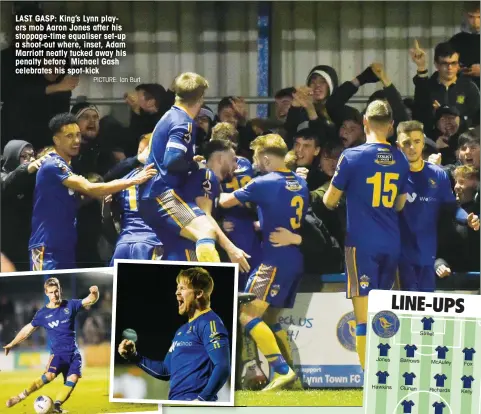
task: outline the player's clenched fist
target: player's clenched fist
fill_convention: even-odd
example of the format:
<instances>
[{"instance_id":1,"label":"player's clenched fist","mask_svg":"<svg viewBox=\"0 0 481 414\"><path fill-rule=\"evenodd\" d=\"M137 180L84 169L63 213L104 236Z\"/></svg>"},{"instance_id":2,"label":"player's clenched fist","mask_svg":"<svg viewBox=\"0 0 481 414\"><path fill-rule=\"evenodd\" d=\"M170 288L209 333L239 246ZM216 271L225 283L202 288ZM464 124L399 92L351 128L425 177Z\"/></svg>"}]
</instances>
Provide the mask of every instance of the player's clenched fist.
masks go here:
<instances>
[{"instance_id":1,"label":"player's clenched fist","mask_svg":"<svg viewBox=\"0 0 481 414\"><path fill-rule=\"evenodd\" d=\"M129 359L131 357L136 353L136 349L135 344L132 340L124 339L119 345L118 350L119 354L125 359Z\"/></svg>"}]
</instances>

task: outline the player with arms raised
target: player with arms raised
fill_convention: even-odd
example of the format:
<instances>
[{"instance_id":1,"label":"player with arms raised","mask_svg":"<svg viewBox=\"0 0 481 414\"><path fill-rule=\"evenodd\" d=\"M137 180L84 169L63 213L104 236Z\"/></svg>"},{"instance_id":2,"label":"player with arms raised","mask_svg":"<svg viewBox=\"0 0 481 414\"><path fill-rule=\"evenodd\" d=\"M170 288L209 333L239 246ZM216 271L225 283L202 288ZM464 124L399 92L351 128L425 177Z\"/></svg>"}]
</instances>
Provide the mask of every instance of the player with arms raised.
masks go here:
<instances>
[{"instance_id":1,"label":"player with arms raised","mask_svg":"<svg viewBox=\"0 0 481 414\"><path fill-rule=\"evenodd\" d=\"M177 285L176 295L179 306L179 314L189 317L189 321L176 331L171 347L164 361L156 361L142 356L138 353L134 342L125 339L119 344L118 351L123 358L135 363L148 374L158 379L165 380L170 380L169 400L186 401L217 401L217 394L229 378L230 370L230 349L227 331L221 319L210 307L210 299L214 286L213 279L205 269L197 267L180 271L176 279Z\"/></svg>"},{"instance_id":2,"label":"player with arms raised","mask_svg":"<svg viewBox=\"0 0 481 414\"><path fill-rule=\"evenodd\" d=\"M79 198L76 193L83 194L93 198L97 198L113 194L146 181L157 173L150 165L133 177L128 179L115 180L107 183L91 183L84 177L74 174L70 167L71 159L79 154L81 136L76 117L68 113L63 113L55 116L51 119L49 126L53 134L54 152L48 153L36 176L32 222L32 231L29 243L31 270L37 271L76 268L75 250L77 241L76 221Z\"/></svg>"},{"instance_id":3,"label":"player with arms raised","mask_svg":"<svg viewBox=\"0 0 481 414\"><path fill-rule=\"evenodd\" d=\"M440 216L445 217L449 220L454 216L460 224L466 224L474 230L479 230L479 218L472 213L468 215L463 209L457 206L448 175L441 167L424 161L422 157L425 143L423 128L423 124L417 121L406 121L399 124L397 130L397 141L399 147L409 161L410 171L407 187L407 201L400 217L401 245L401 258L399 266L399 279L401 290L415 291L434 292L436 283L434 264L436 258L437 240L437 227Z\"/></svg>"},{"instance_id":4,"label":"player with arms raised","mask_svg":"<svg viewBox=\"0 0 481 414\"><path fill-rule=\"evenodd\" d=\"M75 317L82 308L88 308L97 302L99 298L99 291L97 286L90 287L90 293L85 299L62 300L60 283L58 279L53 277L46 280L44 284L45 293L50 302L38 311L31 322L21 329L12 342L4 347L6 356L17 345L24 341L39 327L46 329L48 342L51 349L51 354L44 374L18 395L8 400L6 404L9 408L19 403L30 395L55 379L58 375L62 374L64 379L64 385L58 394L54 403L53 413L63 413L61 406L70 396L81 377L81 369L82 361L76 340L75 325Z\"/></svg>"},{"instance_id":5,"label":"player with arms raised","mask_svg":"<svg viewBox=\"0 0 481 414\"><path fill-rule=\"evenodd\" d=\"M401 247L398 212L402 210L406 201L406 189L409 170L409 165L405 157L399 150L388 143L387 139L392 133L393 126L392 111L388 103L377 99L368 106L363 121L366 138L366 144L345 150L339 159L336 171L328 189L323 198L324 203L329 210L336 208L343 194L346 193L347 211L347 231L345 243L345 255L347 275L347 297L352 299L356 322L356 347L363 370L365 365L365 353L368 294L371 289L391 290L395 281Z\"/></svg>"},{"instance_id":6,"label":"player with arms raised","mask_svg":"<svg viewBox=\"0 0 481 414\"><path fill-rule=\"evenodd\" d=\"M298 284L303 274L303 257L299 247L294 245L275 247L269 240L270 233L281 227L288 229L298 235L308 207L309 195L306 181L286 168L284 160L288 150L283 138L275 134L270 134L256 138L250 145L254 152L254 160L259 169L266 174L252 180L241 189L229 194L223 193L218 204L225 209L250 202L259 206L263 241L260 265L252 272L247 283L246 292L254 293L257 299L240 308L240 321L247 334L251 336L268 361L274 373L270 382L262 391L274 390L295 381L296 375L288 363L292 365L290 347L287 334L277 322L280 311L284 308L293 308Z\"/></svg>"},{"instance_id":7,"label":"player with arms raised","mask_svg":"<svg viewBox=\"0 0 481 414\"><path fill-rule=\"evenodd\" d=\"M196 255L199 261L206 262L220 262L219 255L215 248L216 232L211 222L193 200L187 199L182 190L187 182L190 173L204 167L204 165L194 160L195 136L194 120L203 106L204 94L208 86L208 81L196 73L183 73L174 80L174 88L176 95L175 105L167 112L157 124L153 132L147 163L153 163L160 173L152 181L141 187L141 199L139 205L141 215L146 223L153 229L161 240L166 228L172 233L178 234L196 243Z\"/></svg>"}]
</instances>

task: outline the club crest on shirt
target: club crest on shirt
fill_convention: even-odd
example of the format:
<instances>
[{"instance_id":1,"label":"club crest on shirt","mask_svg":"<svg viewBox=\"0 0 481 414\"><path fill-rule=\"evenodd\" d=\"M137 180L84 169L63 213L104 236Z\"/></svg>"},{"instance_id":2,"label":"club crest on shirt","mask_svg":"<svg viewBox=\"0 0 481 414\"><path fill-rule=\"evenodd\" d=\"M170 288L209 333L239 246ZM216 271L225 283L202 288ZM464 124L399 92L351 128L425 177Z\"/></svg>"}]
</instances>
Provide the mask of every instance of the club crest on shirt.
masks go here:
<instances>
[{"instance_id":1,"label":"club crest on shirt","mask_svg":"<svg viewBox=\"0 0 481 414\"><path fill-rule=\"evenodd\" d=\"M285 188L290 191L296 192L302 189L302 187L300 183L296 180L286 180L286 184Z\"/></svg>"},{"instance_id":2,"label":"club crest on shirt","mask_svg":"<svg viewBox=\"0 0 481 414\"><path fill-rule=\"evenodd\" d=\"M370 278L366 275L362 275L360 279L360 287L363 289L365 289L369 287L370 282Z\"/></svg>"},{"instance_id":3,"label":"club crest on shirt","mask_svg":"<svg viewBox=\"0 0 481 414\"><path fill-rule=\"evenodd\" d=\"M274 297L279 293L280 289L280 285L278 284L271 286L270 295L272 297Z\"/></svg>"},{"instance_id":4,"label":"club crest on shirt","mask_svg":"<svg viewBox=\"0 0 481 414\"><path fill-rule=\"evenodd\" d=\"M58 159L57 158L56 163L57 167L61 170L62 173L66 173L68 172L68 168L65 163Z\"/></svg>"},{"instance_id":5,"label":"club crest on shirt","mask_svg":"<svg viewBox=\"0 0 481 414\"><path fill-rule=\"evenodd\" d=\"M435 180L431 178L427 181L429 182L429 186L432 188L436 188L437 186L437 184Z\"/></svg>"},{"instance_id":6,"label":"club crest on shirt","mask_svg":"<svg viewBox=\"0 0 481 414\"><path fill-rule=\"evenodd\" d=\"M376 159L374 162L379 165L384 166L391 166L395 164L396 162L394 159L393 154L390 152L380 152L376 154Z\"/></svg>"},{"instance_id":7,"label":"club crest on shirt","mask_svg":"<svg viewBox=\"0 0 481 414\"><path fill-rule=\"evenodd\" d=\"M64 308L64 313L68 315L70 312L71 311L67 308Z\"/></svg>"},{"instance_id":8,"label":"club crest on shirt","mask_svg":"<svg viewBox=\"0 0 481 414\"><path fill-rule=\"evenodd\" d=\"M203 181L202 185L205 192L210 193L212 189L212 183L208 180L204 180L206 181Z\"/></svg>"},{"instance_id":9,"label":"club crest on shirt","mask_svg":"<svg viewBox=\"0 0 481 414\"><path fill-rule=\"evenodd\" d=\"M463 95L458 95L456 99L456 103L459 104L464 104L465 100L465 96Z\"/></svg>"}]
</instances>

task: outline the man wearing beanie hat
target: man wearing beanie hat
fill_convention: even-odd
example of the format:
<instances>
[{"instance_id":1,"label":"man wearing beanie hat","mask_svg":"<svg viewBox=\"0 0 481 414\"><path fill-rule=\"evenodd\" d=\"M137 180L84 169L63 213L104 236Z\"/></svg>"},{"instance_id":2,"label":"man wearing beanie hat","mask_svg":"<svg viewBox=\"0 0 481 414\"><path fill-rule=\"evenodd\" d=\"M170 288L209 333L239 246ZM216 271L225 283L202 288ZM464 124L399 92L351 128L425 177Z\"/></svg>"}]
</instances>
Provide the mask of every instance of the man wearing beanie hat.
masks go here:
<instances>
[{"instance_id":1,"label":"man wearing beanie hat","mask_svg":"<svg viewBox=\"0 0 481 414\"><path fill-rule=\"evenodd\" d=\"M297 88L293 94L293 103L288 112L285 127L287 131L288 135L286 143L290 149L293 145L293 137L299 129L308 128L315 131L321 139L321 147L326 140L329 141L335 138L335 129L331 122L331 117L326 108L327 101L338 85L338 78L335 69L329 66L323 65L318 65L311 70L308 75L306 81L306 86Z\"/></svg>"}]
</instances>

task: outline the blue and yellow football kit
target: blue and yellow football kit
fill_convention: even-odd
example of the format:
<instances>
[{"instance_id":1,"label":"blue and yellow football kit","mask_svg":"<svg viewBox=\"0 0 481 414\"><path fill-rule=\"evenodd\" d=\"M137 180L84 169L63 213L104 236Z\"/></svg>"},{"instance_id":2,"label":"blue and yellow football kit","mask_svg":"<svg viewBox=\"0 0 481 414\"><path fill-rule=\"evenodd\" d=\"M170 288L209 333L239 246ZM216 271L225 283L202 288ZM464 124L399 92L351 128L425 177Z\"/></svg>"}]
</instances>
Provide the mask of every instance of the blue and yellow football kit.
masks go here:
<instances>
[{"instance_id":1,"label":"blue and yellow football kit","mask_svg":"<svg viewBox=\"0 0 481 414\"><path fill-rule=\"evenodd\" d=\"M259 235L254 228L255 215L251 210L241 206L237 206L222 211L222 220L233 223L233 230L226 234L236 247L241 249L250 256L249 263L252 269L257 267L260 261L261 243ZM254 178L254 171L252 165L248 159L238 156L237 161L238 168L236 170L232 179L222 183L223 192L230 193L242 188ZM243 291L246 285L248 277L248 273L239 272L239 290Z\"/></svg>"},{"instance_id":2,"label":"blue and yellow football kit","mask_svg":"<svg viewBox=\"0 0 481 414\"><path fill-rule=\"evenodd\" d=\"M259 300L267 302L272 306L279 308L292 308L294 303L298 285L303 273L303 258L299 246L274 247L269 241L269 234L279 227L283 227L297 234L307 211L309 200L309 192L305 180L289 170L283 170L270 173L252 180L247 185L232 194L242 203L250 202L256 204L261 212L260 216L263 240L260 264L252 272L248 280L245 291L255 294Z\"/></svg>"},{"instance_id":3,"label":"blue and yellow football kit","mask_svg":"<svg viewBox=\"0 0 481 414\"><path fill-rule=\"evenodd\" d=\"M435 292L435 275L434 264L436 256L437 242L437 227L441 208L445 206L456 209L456 199L451 188L449 177L443 169L430 163L424 162L422 168L418 171L410 171L407 186L407 201L400 217L401 245L401 256L399 266L399 280L401 289L405 290Z\"/></svg>"},{"instance_id":4,"label":"blue and yellow football kit","mask_svg":"<svg viewBox=\"0 0 481 414\"><path fill-rule=\"evenodd\" d=\"M398 214L395 208L396 197L405 193L409 171L409 164L402 152L388 144L368 143L346 150L341 154L331 185L345 193L347 206L347 228L345 244L345 255L347 275L347 298L367 296L371 289L391 290L395 281L401 246Z\"/></svg>"},{"instance_id":5,"label":"blue and yellow football kit","mask_svg":"<svg viewBox=\"0 0 481 414\"><path fill-rule=\"evenodd\" d=\"M206 309L194 318L177 330L168 353L163 361L155 361L137 354L133 359L141 369L153 377L164 380L170 380L169 400L190 401L196 399L207 401L216 401L218 392L224 385L230 376L230 349L228 333L222 321L216 313L210 309Z\"/></svg>"},{"instance_id":6,"label":"blue and yellow football kit","mask_svg":"<svg viewBox=\"0 0 481 414\"><path fill-rule=\"evenodd\" d=\"M191 173L188 181L183 190L183 194L189 199L195 201L199 197L203 197L209 199L213 202L213 208L215 208L221 191L221 187L219 181L211 169L202 169ZM171 232L164 232L166 244L163 259L171 261L198 261L196 253L196 243Z\"/></svg>"},{"instance_id":7,"label":"blue and yellow football kit","mask_svg":"<svg viewBox=\"0 0 481 414\"><path fill-rule=\"evenodd\" d=\"M49 372L58 375L62 374L65 382L70 375L81 376L82 359L76 342L75 323L75 317L82 308L82 299L76 299L74 300L63 300L59 307L54 308L42 307L35 315L31 323L35 327L43 327L47 333L47 337L51 353L45 372Z\"/></svg>"},{"instance_id":8,"label":"blue and yellow football kit","mask_svg":"<svg viewBox=\"0 0 481 414\"><path fill-rule=\"evenodd\" d=\"M162 257L162 244L156 235L140 216L138 211L139 197L139 186L132 186L120 192L115 195L115 200L121 208L121 232L117 241L116 246L110 265L113 266L114 259L160 260ZM124 179L130 179L139 173L142 169L136 169L124 177Z\"/></svg>"},{"instance_id":9,"label":"blue and yellow football kit","mask_svg":"<svg viewBox=\"0 0 481 414\"><path fill-rule=\"evenodd\" d=\"M79 204L79 198L75 192L63 185L63 181L73 175L72 170L65 160L53 151L43 163L37 173L36 178L32 219L32 233L29 241L30 263L30 270L35 271L76 268L76 259L75 254L77 239L76 221Z\"/></svg>"},{"instance_id":10,"label":"blue and yellow football kit","mask_svg":"<svg viewBox=\"0 0 481 414\"><path fill-rule=\"evenodd\" d=\"M161 240L162 234L166 229L172 233L177 234L195 218L204 214L192 200L187 199L183 194L182 189L188 181L189 173L199 168L193 160L195 141L195 135L194 120L181 108L174 106L160 119L155 128L150 143L150 152L146 164L153 164L158 173L155 177L140 186L140 194L139 211L146 224L150 226Z\"/></svg>"}]
</instances>

